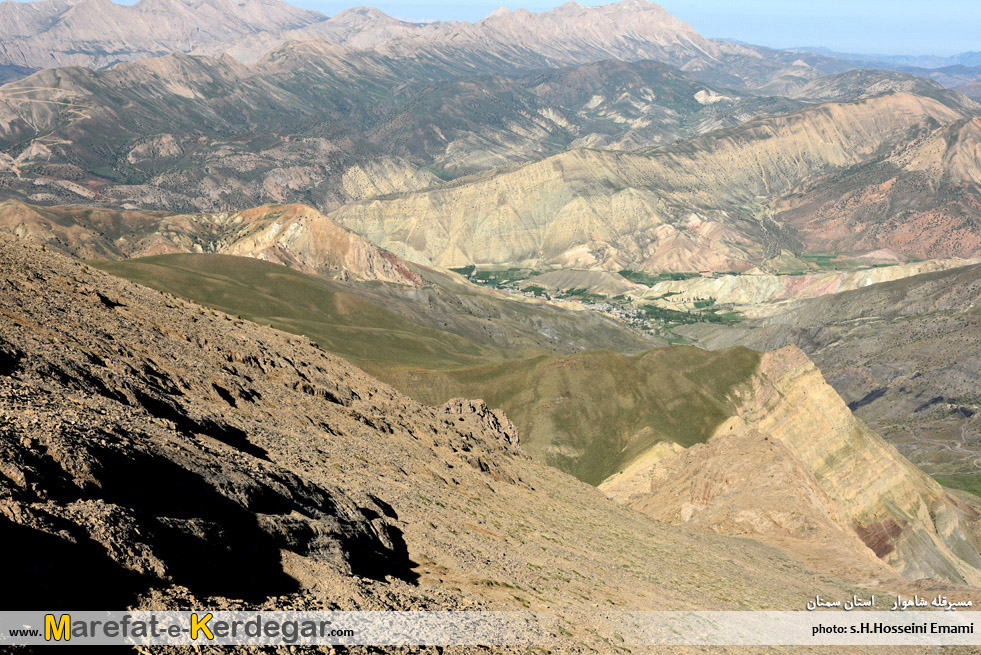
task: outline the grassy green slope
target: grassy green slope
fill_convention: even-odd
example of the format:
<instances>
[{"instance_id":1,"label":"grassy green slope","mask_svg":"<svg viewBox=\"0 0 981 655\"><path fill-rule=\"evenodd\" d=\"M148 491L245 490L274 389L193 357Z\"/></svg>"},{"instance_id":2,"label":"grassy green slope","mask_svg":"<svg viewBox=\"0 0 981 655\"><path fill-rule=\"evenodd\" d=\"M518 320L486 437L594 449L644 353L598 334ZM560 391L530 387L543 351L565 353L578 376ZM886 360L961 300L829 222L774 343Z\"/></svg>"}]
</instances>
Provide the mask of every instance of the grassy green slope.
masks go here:
<instances>
[{"instance_id":1,"label":"grassy green slope","mask_svg":"<svg viewBox=\"0 0 981 655\"><path fill-rule=\"evenodd\" d=\"M423 326L399 316L378 305L344 290L342 285L276 265L254 259L221 255L173 254L118 261L89 262L98 268L156 289L182 296L228 313L289 332L305 335L325 349L358 362L377 362L434 368L469 366L504 359L503 354L494 348L476 343L457 335Z\"/></svg>"},{"instance_id":2,"label":"grassy green slope","mask_svg":"<svg viewBox=\"0 0 981 655\"><path fill-rule=\"evenodd\" d=\"M668 347L628 357L608 350L561 356L544 356L465 369L435 371L414 369L368 368L374 373L423 402L437 404L454 397L482 398L492 407L502 409L519 428L523 447L536 459L557 467L595 485L665 439L686 446L707 440L717 426L734 412L727 395L733 387L747 380L758 367L759 353L742 347L721 351L706 351L692 347Z\"/></svg>"},{"instance_id":3,"label":"grassy green slope","mask_svg":"<svg viewBox=\"0 0 981 655\"><path fill-rule=\"evenodd\" d=\"M453 397L482 398L492 407L503 409L519 429L524 447L534 459L556 466L594 485L619 470L659 441L668 440L685 446L705 441L719 424L733 412L727 394L756 370L759 354L744 347L712 352L690 347L660 348L629 356L608 349L561 355L545 348L500 348L488 339L470 338L424 325L410 315L386 310L384 295L373 301L351 292L345 285L254 259L220 255L174 254L119 261L97 261L90 264L113 274L278 329L307 336L327 350L347 358L423 403L440 404ZM457 310L463 317L473 310L472 300L462 295ZM391 309L404 308L391 296ZM535 311L516 303L518 311ZM452 307L439 310L448 317ZM515 318L502 318L511 326Z\"/></svg>"}]
</instances>

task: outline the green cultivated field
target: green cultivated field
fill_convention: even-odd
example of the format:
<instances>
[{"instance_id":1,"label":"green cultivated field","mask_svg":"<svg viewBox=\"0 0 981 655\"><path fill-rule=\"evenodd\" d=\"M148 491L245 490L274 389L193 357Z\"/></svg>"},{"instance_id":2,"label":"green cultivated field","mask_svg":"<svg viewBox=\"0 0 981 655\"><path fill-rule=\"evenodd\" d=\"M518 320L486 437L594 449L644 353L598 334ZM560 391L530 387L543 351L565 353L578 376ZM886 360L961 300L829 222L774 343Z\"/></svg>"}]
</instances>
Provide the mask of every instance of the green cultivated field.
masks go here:
<instances>
[{"instance_id":1,"label":"green cultivated field","mask_svg":"<svg viewBox=\"0 0 981 655\"><path fill-rule=\"evenodd\" d=\"M968 492L981 497L981 475L966 473L964 474L934 475L934 479L943 486Z\"/></svg>"}]
</instances>

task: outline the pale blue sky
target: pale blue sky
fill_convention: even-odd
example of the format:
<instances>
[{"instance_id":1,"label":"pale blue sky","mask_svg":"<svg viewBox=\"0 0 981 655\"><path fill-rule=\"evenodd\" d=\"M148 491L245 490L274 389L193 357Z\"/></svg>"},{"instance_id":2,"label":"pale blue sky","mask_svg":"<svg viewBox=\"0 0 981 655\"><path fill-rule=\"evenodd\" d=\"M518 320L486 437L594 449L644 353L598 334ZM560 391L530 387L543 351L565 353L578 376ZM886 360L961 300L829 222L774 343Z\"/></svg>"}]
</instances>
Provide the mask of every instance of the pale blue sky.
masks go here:
<instances>
[{"instance_id":1,"label":"pale blue sky","mask_svg":"<svg viewBox=\"0 0 981 655\"><path fill-rule=\"evenodd\" d=\"M948 55L971 50L981 50L981 0L783 0L661 0L661 5L708 37L731 38L771 47L823 46L840 51L883 54L925 54ZM561 4L562 0L387 0L356 0L345 2L334 0L289 0L292 4L317 9L329 15L356 4L373 5L389 14L408 19L450 19L477 20L500 6L541 11ZM582 5L606 4L601 0L579 0Z\"/></svg>"}]
</instances>

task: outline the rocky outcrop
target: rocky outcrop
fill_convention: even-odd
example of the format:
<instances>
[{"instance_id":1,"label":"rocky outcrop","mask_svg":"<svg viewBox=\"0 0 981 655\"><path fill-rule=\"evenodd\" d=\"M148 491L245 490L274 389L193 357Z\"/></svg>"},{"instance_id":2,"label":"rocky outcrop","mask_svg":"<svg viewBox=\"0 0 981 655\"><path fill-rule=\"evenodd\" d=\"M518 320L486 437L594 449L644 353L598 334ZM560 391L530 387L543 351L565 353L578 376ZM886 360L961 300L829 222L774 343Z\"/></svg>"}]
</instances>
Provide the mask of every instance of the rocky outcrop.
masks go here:
<instances>
[{"instance_id":1,"label":"rocky outcrop","mask_svg":"<svg viewBox=\"0 0 981 655\"><path fill-rule=\"evenodd\" d=\"M495 434L499 434L504 442L509 446L514 447L518 446L518 430L503 412L493 410L482 400L457 399L450 399L441 409L446 414L463 418L472 417L479 425Z\"/></svg>"},{"instance_id":2,"label":"rocky outcrop","mask_svg":"<svg viewBox=\"0 0 981 655\"><path fill-rule=\"evenodd\" d=\"M265 206L215 218L216 222L226 224L230 229L219 241L224 243L214 248L214 252L253 257L282 264L301 270L332 276L342 275L345 279L372 280L413 285L422 285L422 279L397 257L378 248L362 237L341 227L315 209L305 205Z\"/></svg>"},{"instance_id":3,"label":"rocky outcrop","mask_svg":"<svg viewBox=\"0 0 981 655\"><path fill-rule=\"evenodd\" d=\"M611 497L662 521L697 526L720 533L754 539L776 546L818 569L838 572L846 577L865 581L890 579L896 575L894 570L876 557L844 519L834 501L822 488L815 477L783 442L734 420L723 425L710 441L680 452L663 452L603 482L599 488Z\"/></svg>"},{"instance_id":4,"label":"rocky outcrop","mask_svg":"<svg viewBox=\"0 0 981 655\"><path fill-rule=\"evenodd\" d=\"M85 602L108 607L133 606L151 587L163 583L176 585L199 597L217 596L254 602L297 591L297 582L282 570L283 550L337 570L341 575L412 578L411 564L401 532L386 514L386 505L367 498L356 499L333 485L311 485L284 466L270 462L266 450L250 442L246 432L235 426L190 416L151 391L138 388L104 389L130 404L93 400L79 407L23 383L4 382L2 393L0 456L4 475L0 484L0 529L23 556L13 579L25 582L19 603L66 608ZM244 402L235 391L213 386L230 403ZM16 373L18 378L30 377L35 360ZM53 371L53 365L43 373L71 375L68 371Z\"/></svg>"},{"instance_id":5,"label":"rocky outcrop","mask_svg":"<svg viewBox=\"0 0 981 655\"><path fill-rule=\"evenodd\" d=\"M870 559L870 553L909 579L926 578L975 586L981 583L981 512L947 492L852 415L845 404L800 349L789 347L764 355L750 383L735 392L739 402L736 415L721 425L705 445L695 446L672 458L662 459L639 474L649 483L646 491L624 488L624 480L607 482L611 494L626 503L664 520L701 525L723 533L747 535L778 546L830 571L846 564L863 570L866 577L882 576L885 570Z\"/></svg>"},{"instance_id":6,"label":"rocky outcrop","mask_svg":"<svg viewBox=\"0 0 981 655\"><path fill-rule=\"evenodd\" d=\"M904 169L910 171L926 171L935 177L952 183L971 184L981 184L981 117L974 117L968 120L960 121L937 132L894 157L895 162Z\"/></svg>"},{"instance_id":7,"label":"rocky outcrop","mask_svg":"<svg viewBox=\"0 0 981 655\"><path fill-rule=\"evenodd\" d=\"M161 584L197 597L220 597L253 602L298 591L298 582L283 567L292 555L350 577L415 579L406 544L389 503L325 480L315 481L275 456L273 442L287 438L301 415L278 410L277 426L260 427L263 413L291 397L292 412L319 405L318 424L323 435L392 433L391 419L358 408L379 389L355 388L369 379L342 362L286 339L274 349L241 340L236 348L221 331L189 328L214 313L185 314L176 322L161 323L163 304L144 306L153 295L134 287L90 286L100 281L72 262L39 263L38 253L4 237L0 247L4 286L4 328L0 343L0 508L3 531L26 556L15 575L34 581L18 602L66 607L91 597L94 604L119 607L135 603ZM501 478L518 479L504 460L521 456L512 427L473 404L458 403L454 412L469 429L453 431L460 442L448 447L479 471L478 462L493 462ZM304 352L321 360L317 365L302 364L293 358ZM45 311L62 318L46 321Z\"/></svg>"},{"instance_id":8,"label":"rocky outcrop","mask_svg":"<svg viewBox=\"0 0 981 655\"><path fill-rule=\"evenodd\" d=\"M940 578L975 585L981 580L981 559L978 555L977 512L945 492L937 483L912 465L853 415L819 372L801 351L792 347L763 356L750 401L740 410L740 416L760 431L786 444L828 493L859 537L882 559L908 577Z\"/></svg>"}]
</instances>

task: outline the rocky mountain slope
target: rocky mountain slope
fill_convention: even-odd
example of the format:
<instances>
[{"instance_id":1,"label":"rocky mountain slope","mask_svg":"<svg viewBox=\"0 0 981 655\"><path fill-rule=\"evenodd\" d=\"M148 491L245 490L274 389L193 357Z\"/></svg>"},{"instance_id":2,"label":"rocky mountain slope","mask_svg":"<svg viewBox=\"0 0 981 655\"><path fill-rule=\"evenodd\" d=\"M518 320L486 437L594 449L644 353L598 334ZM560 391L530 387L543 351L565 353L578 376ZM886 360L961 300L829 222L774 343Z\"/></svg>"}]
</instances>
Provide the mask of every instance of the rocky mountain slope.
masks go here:
<instances>
[{"instance_id":1,"label":"rocky mountain slope","mask_svg":"<svg viewBox=\"0 0 981 655\"><path fill-rule=\"evenodd\" d=\"M772 219L770 200L795 193L802 184L856 166L874 162L918 136L926 138L939 126L962 120L978 107L959 94L939 89L927 96L898 91L847 102L822 104L785 115L767 117L650 150L630 153L574 150L538 162L505 168L424 191L350 204L334 212L334 219L408 260L445 266L506 264L657 271L746 270L785 249L799 251L807 247L807 235ZM928 251L956 249L945 233ZM957 252L966 255L971 243ZM934 200L924 195L925 205Z\"/></svg>"},{"instance_id":2,"label":"rocky mountain slope","mask_svg":"<svg viewBox=\"0 0 981 655\"><path fill-rule=\"evenodd\" d=\"M422 162L454 175L476 172L509 163L538 158L578 146L623 150L652 146L739 123L759 115L783 112L798 108L801 103L786 98L758 96L706 84L677 69L652 61L627 62L607 60L591 64L520 74L457 78L425 88L374 126L368 138L379 144L398 144L391 154Z\"/></svg>"},{"instance_id":3,"label":"rocky mountain slope","mask_svg":"<svg viewBox=\"0 0 981 655\"><path fill-rule=\"evenodd\" d=\"M861 165L812 181L797 193L775 203L775 219L794 228L814 250L856 252L886 248L918 258L962 256L976 256L981 247L981 118L976 116L943 126L914 140L908 145L869 165Z\"/></svg>"},{"instance_id":4,"label":"rocky mountain slope","mask_svg":"<svg viewBox=\"0 0 981 655\"><path fill-rule=\"evenodd\" d=\"M216 214L175 214L163 212L120 211L79 207L40 207L9 201L0 203L0 230L43 243L61 252L85 259L119 259L180 252L204 252L244 256L282 264L298 270L335 278L377 281L418 286L422 281L405 263L355 234L337 225L315 209L302 205L269 205L236 212Z\"/></svg>"},{"instance_id":5,"label":"rocky mountain slope","mask_svg":"<svg viewBox=\"0 0 981 655\"><path fill-rule=\"evenodd\" d=\"M626 61L655 60L695 72L707 81L754 85L779 75L785 67L780 63L763 58L753 50L709 40L656 4L645 0L626 0L590 8L571 1L542 13L501 8L478 22L424 28L409 36L395 39L380 46L381 51L404 57L424 49L437 59L458 59L477 67L499 66L501 62L523 69L585 64L610 59ZM801 75L819 75L819 70L804 66L800 70ZM730 64L737 59L742 67Z\"/></svg>"},{"instance_id":6,"label":"rocky mountain slope","mask_svg":"<svg viewBox=\"0 0 981 655\"><path fill-rule=\"evenodd\" d=\"M698 445L627 476L616 476L601 485L610 495L659 519L702 526L726 534L749 536L778 546L812 564L861 572L871 579L883 574L881 564L867 555L872 554L909 578L934 577L977 584L981 571L977 527L981 517L976 508L949 494L858 420L799 348L790 347L763 355L751 380L732 393L738 408L734 416L719 427L705 445Z\"/></svg>"},{"instance_id":7,"label":"rocky mountain slope","mask_svg":"<svg viewBox=\"0 0 981 655\"><path fill-rule=\"evenodd\" d=\"M607 651L613 637L589 632L596 601L620 608L798 608L816 593L845 596L854 590L755 543L667 526L615 505L587 485L526 459L509 422L479 402L455 401L440 409L420 405L303 340L121 281L3 234L0 238L0 321L3 474L0 478L0 519L20 564L7 573L21 590L15 603L62 608L87 602L116 607L261 607L281 609L446 609L455 608L546 609L563 615L562 646Z\"/></svg>"},{"instance_id":8,"label":"rocky mountain slope","mask_svg":"<svg viewBox=\"0 0 981 655\"><path fill-rule=\"evenodd\" d=\"M377 369L380 375L423 402L437 404L458 394L480 397L513 419L532 458L560 468L600 487L618 500L662 520L688 522L723 533L760 539L822 571L848 571L848 577L870 581L898 572L911 579L930 578L971 585L981 582L981 517L974 499L951 495L857 419L804 353L794 347L763 355L743 349L708 352L674 346L629 358L606 352L520 361L468 370Z\"/></svg>"},{"instance_id":9,"label":"rocky mountain slope","mask_svg":"<svg viewBox=\"0 0 981 655\"><path fill-rule=\"evenodd\" d=\"M484 397L491 407L504 409L515 419L531 457L564 469L593 484L612 477L616 488L637 492L639 475L646 475L651 449L690 447L707 440L712 451L733 452L724 445L733 425L741 428L734 434L761 447L754 434L790 434L799 448L801 435L827 434L832 441L822 446L808 436L810 449L804 463L785 462L796 477L806 468L836 489L857 485L848 472L858 466L877 491L858 492L868 501L852 512L851 520L840 520L842 498L817 504L823 512L802 506L803 519L792 512L788 521L798 528L801 520L818 544L806 548L808 565L834 571L854 548L830 547L842 525L851 525L853 547L856 534L881 557L897 549L901 553L886 560L904 575L975 584L972 557L964 544L973 544L973 508L946 494L853 417L805 356L791 352L763 358L745 349L712 353L677 346L629 358L608 351L562 357L549 355L474 368L432 369L435 359L407 360L399 353L383 352L381 358L366 357L368 368L420 400L435 405L457 396ZM217 301L200 296L199 289L211 288L226 275L209 260L188 260L186 269L173 269L138 260L121 266L120 271L166 289L173 289L234 312L247 305L227 298L256 298L264 287L239 269L227 273L246 287ZM348 298L340 304L334 290L321 294L334 308L308 324L286 322L284 328L308 335L326 327L324 346L338 351L340 347L328 334L346 331L333 316L364 314ZM863 464L816 473L817 462L840 461L835 439L844 440ZM849 575L866 578L884 574L861 547ZM878 484L894 484L915 500L882 499ZM781 386L782 365L808 381L802 392L796 382ZM925 503L942 524L919 525L924 519L916 503ZM896 525L913 532L900 550L893 542ZM794 531L789 542L781 527L773 544L788 547L804 533ZM390 319L368 318L396 335L403 329ZM298 303L299 282L294 281L282 295ZM884 468L883 482L870 472L876 466ZM184 270L183 278L169 277L168 270ZM809 419L819 415L831 423L817 424ZM889 542L881 548L869 540L882 538ZM686 471L702 470L687 460ZM723 501L727 511L741 503ZM924 486L933 494L921 501ZM695 457L702 451L696 448L684 457ZM393 340L396 351L406 343ZM851 441L856 433L863 436L856 444ZM277 268L257 261L253 266ZM195 285L194 275L207 282ZM279 315L274 308L265 315ZM951 550L959 553L953 562Z\"/></svg>"},{"instance_id":10,"label":"rocky mountain slope","mask_svg":"<svg viewBox=\"0 0 981 655\"><path fill-rule=\"evenodd\" d=\"M706 38L653 2L628 0L592 7L570 2L540 13L502 8L476 23L437 21L418 24L393 18L376 9L364 7L344 11L326 21L298 29L249 35L228 44L203 45L195 51L206 54L229 53L245 63L257 60L263 54L289 41L313 39L360 48L370 48L402 58L418 57L422 52L431 62L452 63L469 71L500 73L509 69L526 69L575 65L610 59L625 61L655 60L683 68L704 81L729 87L746 87L772 92L786 92L822 75L857 68L894 68L895 64L852 62L823 54L779 50ZM927 76L931 71L910 67L906 72Z\"/></svg>"}]
</instances>

